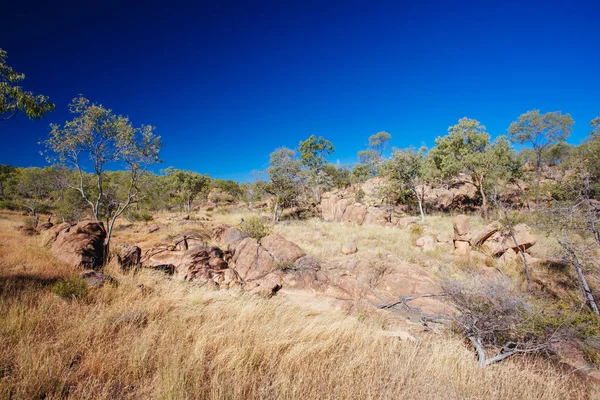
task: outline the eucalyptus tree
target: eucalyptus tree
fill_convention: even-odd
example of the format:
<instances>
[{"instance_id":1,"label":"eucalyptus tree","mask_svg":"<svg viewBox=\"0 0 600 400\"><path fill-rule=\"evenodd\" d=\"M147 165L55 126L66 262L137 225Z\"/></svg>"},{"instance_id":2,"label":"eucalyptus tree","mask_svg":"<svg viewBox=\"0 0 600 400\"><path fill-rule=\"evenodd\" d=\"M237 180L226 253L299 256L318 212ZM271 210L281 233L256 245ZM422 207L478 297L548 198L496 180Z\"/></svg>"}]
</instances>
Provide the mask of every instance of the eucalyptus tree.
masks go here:
<instances>
[{"instance_id":1,"label":"eucalyptus tree","mask_svg":"<svg viewBox=\"0 0 600 400\"><path fill-rule=\"evenodd\" d=\"M460 172L464 172L470 175L482 198L482 214L486 220L488 217L488 208L486 190L489 182L504 178L508 178L513 170L515 161L514 152L508 140L503 136L498 137L494 142L490 142L490 135L486 132L486 128L479 121L464 117L457 124L448 128L448 135L435 139L436 146L430 150L429 156L433 165L442 176L448 178L455 176Z\"/></svg>"},{"instance_id":2,"label":"eucalyptus tree","mask_svg":"<svg viewBox=\"0 0 600 400\"><path fill-rule=\"evenodd\" d=\"M92 103L82 95L72 100L69 110L75 117L63 125L52 124L49 137L46 141L46 146L55 156L59 164L67 166L75 171L76 179L67 183L68 186L78 191L89 206L93 218L97 220L104 216L107 224L106 250L108 250L115 221L132 204L139 200L139 192L138 183L147 166L159 162L159 153L161 146L160 137L154 134L155 128L149 125L133 127L128 117L117 115L100 104ZM122 179L123 190L105 193L107 172L105 168L109 165L122 167L126 172L126 179ZM87 166L92 170L88 176L86 172ZM94 185L89 185L88 177L93 181Z\"/></svg>"},{"instance_id":3,"label":"eucalyptus tree","mask_svg":"<svg viewBox=\"0 0 600 400\"><path fill-rule=\"evenodd\" d=\"M423 147L418 150L412 148L400 149L396 149L392 152L392 156L384 165L385 174L402 189L410 191L416 199L419 207L421 221L425 221L425 216L423 208L423 201L427 179L426 148Z\"/></svg>"},{"instance_id":4,"label":"eucalyptus tree","mask_svg":"<svg viewBox=\"0 0 600 400\"><path fill-rule=\"evenodd\" d=\"M29 119L39 119L55 109L55 105L49 101L48 97L43 95L35 94L29 91L25 91L19 84L25 79L25 74L17 72L7 64L7 52L0 48L0 120L8 120L12 118L20 112L24 113Z\"/></svg>"},{"instance_id":5,"label":"eucalyptus tree","mask_svg":"<svg viewBox=\"0 0 600 400\"><path fill-rule=\"evenodd\" d=\"M521 144L530 143L535 154L536 186L539 189L541 179L543 159L544 152L552 145L567 139L571 132L574 122L569 113L564 115L559 111L541 114L539 110L533 110L520 115L518 120L511 123L508 129L510 140Z\"/></svg>"},{"instance_id":6,"label":"eucalyptus tree","mask_svg":"<svg viewBox=\"0 0 600 400\"><path fill-rule=\"evenodd\" d=\"M364 178L365 174L369 177L375 176L379 173L385 150L387 149L391 136L390 134L384 131L381 131L369 137L369 142L368 149L359 151L357 154L360 164L364 165L364 167L359 167L355 175L359 181Z\"/></svg>"},{"instance_id":7,"label":"eucalyptus tree","mask_svg":"<svg viewBox=\"0 0 600 400\"><path fill-rule=\"evenodd\" d=\"M316 139L315 135L311 135L307 140L299 142L299 150L302 164L309 169L311 181L315 190L316 201L320 203L322 190L333 186L333 181L331 177L322 170L326 164L326 157L330 155L336 150L330 141L326 140L320 136Z\"/></svg>"},{"instance_id":8,"label":"eucalyptus tree","mask_svg":"<svg viewBox=\"0 0 600 400\"><path fill-rule=\"evenodd\" d=\"M193 201L195 200L197 196L205 192L209 187L211 180L209 176L190 171L179 170L171 168L167 168L165 173L169 179L171 186L177 195L181 200L187 213L191 211Z\"/></svg>"},{"instance_id":9,"label":"eucalyptus tree","mask_svg":"<svg viewBox=\"0 0 600 400\"><path fill-rule=\"evenodd\" d=\"M302 162L296 157L296 153L289 148L281 147L270 154L270 164L267 170L269 181L265 186L265 190L269 193L274 196L273 222L277 222L285 208L296 204L301 193L301 189L303 182Z\"/></svg>"},{"instance_id":10,"label":"eucalyptus tree","mask_svg":"<svg viewBox=\"0 0 600 400\"><path fill-rule=\"evenodd\" d=\"M16 191L19 197L19 202L28 212L33 219L33 227L36 228L39 220L39 214L44 205L48 203L51 196L52 191L55 186L55 171L49 167L43 168L33 167L27 168L18 168L16 177Z\"/></svg>"}]
</instances>

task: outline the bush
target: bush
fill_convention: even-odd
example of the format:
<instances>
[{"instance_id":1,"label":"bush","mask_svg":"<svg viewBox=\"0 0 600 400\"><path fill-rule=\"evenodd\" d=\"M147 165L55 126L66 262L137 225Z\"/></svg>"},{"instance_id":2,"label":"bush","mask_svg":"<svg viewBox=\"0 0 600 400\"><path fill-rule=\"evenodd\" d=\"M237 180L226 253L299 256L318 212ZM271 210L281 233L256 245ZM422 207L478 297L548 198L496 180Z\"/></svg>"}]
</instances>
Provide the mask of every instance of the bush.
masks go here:
<instances>
[{"instance_id":1,"label":"bush","mask_svg":"<svg viewBox=\"0 0 600 400\"><path fill-rule=\"evenodd\" d=\"M424 229L422 225L416 224L411 224L409 227L409 232L411 240L412 243L415 244L416 240L420 238L423 234L424 233Z\"/></svg>"},{"instance_id":2,"label":"bush","mask_svg":"<svg viewBox=\"0 0 600 400\"><path fill-rule=\"evenodd\" d=\"M361 203L365 196L365 193L362 188L358 188L360 189L355 193L355 201Z\"/></svg>"},{"instance_id":3,"label":"bush","mask_svg":"<svg viewBox=\"0 0 600 400\"><path fill-rule=\"evenodd\" d=\"M282 271L284 272L288 272L297 271L298 267L291 261L284 261L286 260L277 262L277 268Z\"/></svg>"},{"instance_id":4,"label":"bush","mask_svg":"<svg viewBox=\"0 0 600 400\"><path fill-rule=\"evenodd\" d=\"M20 208L18 204L12 200L8 199L1 199L0 202L0 209L5 209L9 210L14 211L18 210Z\"/></svg>"},{"instance_id":5,"label":"bush","mask_svg":"<svg viewBox=\"0 0 600 400\"><path fill-rule=\"evenodd\" d=\"M259 240L271 233L271 228L261 220L261 218L257 216L253 216L244 220L238 225L238 229L243 233L257 240Z\"/></svg>"},{"instance_id":6,"label":"bush","mask_svg":"<svg viewBox=\"0 0 600 400\"><path fill-rule=\"evenodd\" d=\"M86 282L82 279L76 276L72 276L56 283L52 288L52 292L58 296L65 299L84 298L87 296L87 286Z\"/></svg>"},{"instance_id":7,"label":"bush","mask_svg":"<svg viewBox=\"0 0 600 400\"><path fill-rule=\"evenodd\" d=\"M126 219L130 221L131 222L140 222L138 221L148 222L153 220L153 216L150 212L146 211L138 212L134 210L129 210L126 215Z\"/></svg>"}]
</instances>

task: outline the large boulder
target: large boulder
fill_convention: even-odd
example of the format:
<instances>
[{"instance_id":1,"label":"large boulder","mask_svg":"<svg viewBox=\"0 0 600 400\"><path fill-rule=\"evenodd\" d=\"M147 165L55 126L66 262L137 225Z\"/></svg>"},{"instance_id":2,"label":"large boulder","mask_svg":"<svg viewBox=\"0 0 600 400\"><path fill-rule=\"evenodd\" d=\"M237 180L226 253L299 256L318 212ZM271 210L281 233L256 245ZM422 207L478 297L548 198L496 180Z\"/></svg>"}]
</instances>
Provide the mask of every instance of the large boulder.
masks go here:
<instances>
[{"instance_id":1,"label":"large boulder","mask_svg":"<svg viewBox=\"0 0 600 400\"><path fill-rule=\"evenodd\" d=\"M342 245L341 252L346 255L353 254L357 252L358 250L357 245L353 242L347 242Z\"/></svg>"},{"instance_id":2,"label":"large boulder","mask_svg":"<svg viewBox=\"0 0 600 400\"><path fill-rule=\"evenodd\" d=\"M514 250L520 249L525 250L533 246L537 241L536 237L532 233L531 235L530 227L525 224L518 224L513 228L513 232L516 240L517 241L517 245L514 244L514 240L512 240L508 241L508 246Z\"/></svg>"},{"instance_id":3,"label":"large boulder","mask_svg":"<svg viewBox=\"0 0 600 400\"><path fill-rule=\"evenodd\" d=\"M495 233L502 229L502 225L498 221L494 221L486 226L471 239L471 244L474 246L480 246Z\"/></svg>"},{"instance_id":4,"label":"large boulder","mask_svg":"<svg viewBox=\"0 0 600 400\"><path fill-rule=\"evenodd\" d=\"M141 248L137 246L131 245L121 245L116 252L117 261L122 269L129 269L135 267L139 265L141 261Z\"/></svg>"},{"instance_id":5,"label":"large boulder","mask_svg":"<svg viewBox=\"0 0 600 400\"><path fill-rule=\"evenodd\" d=\"M195 246L188 250L178 251L156 251L144 264L147 268L167 270L166 266L171 266L172 274L174 279L204 283L209 283L213 286L218 287L227 279L225 271L230 267L225 259L226 255L222 250L216 247L206 246ZM226 284L227 288L237 278L229 276Z\"/></svg>"},{"instance_id":6,"label":"large boulder","mask_svg":"<svg viewBox=\"0 0 600 400\"><path fill-rule=\"evenodd\" d=\"M233 261L237 272L244 281L260 279L277 270L277 262L269 252L255 239L249 237L242 240L236 247L233 254Z\"/></svg>"},{"instance_id":7,"label":"large boulder","mask_svg":"<svg viewBox=\"0 0 600 400\"><path fill-rule=\"evenodd\" d=\"M44 238L44 244L50 247L52 253L59 259L76 267L83 267L93 269L101 267L104 261L104 243L106 236L106 231L102 222L90 220L85 220L75 225L64 223L53 227L48 230Z\"/></svg>"},{"instance_id":8,"label":"large boulder","mask_svg":"<svg viewBox=\"0 0 600 400\"><path fill-rule=\"evenodd\" d=\"M454 241L470 241L471 237L470 224L470 218L465 215L459 215L455 217L453 222L454 236Z\"/></svg>"},{"instance_id":9,"label":"large boulder","mask_svg":"<svg viewBox=\"0 0 600 400\"><path fill-rule=\"evenodd\" d=\"M519 249L526 250L535 245L537 238L530 232L530 228L524 224L518 224L513 228L514 238L510 235L508 231L498 231L494 233L485 240L481 246L481 251L492 256L497 257L501 256L510 249L515 253L519 251Z\"/></svg>"},{"instance_id":10,"label":"large boulder","mask_svg":"<svg viewBox=\"0 0 600 400\"><path fill-rule=\"evenodd\" d=\"M271 234L261 239L261 244L277 262L294 262L301 257L305 255L305 253L299 246L292 242L277 234Z\"/></svg>"},{"instance_id":11,"label":"large boulder","mask_svg":"<svg viewBox=\"0 0 600 400\"><path fill-rule=\"evenodd\" d=\"M343 214L342 219L343 222L350 222L359 224L363 223L368 211L367 207L359 203L355 203L347 206Z\"/></svg>"}]
</instances>

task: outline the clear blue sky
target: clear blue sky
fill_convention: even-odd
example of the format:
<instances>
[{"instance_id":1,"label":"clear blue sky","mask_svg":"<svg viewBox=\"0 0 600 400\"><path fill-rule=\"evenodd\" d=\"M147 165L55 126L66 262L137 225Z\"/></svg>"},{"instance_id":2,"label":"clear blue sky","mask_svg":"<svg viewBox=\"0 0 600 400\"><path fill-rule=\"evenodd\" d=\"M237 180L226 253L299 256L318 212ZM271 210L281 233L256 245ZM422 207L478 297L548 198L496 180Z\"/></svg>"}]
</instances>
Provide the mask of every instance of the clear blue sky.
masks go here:
<instances>
[{"instance_id":1,"label":"clear blue sky","mask_svg":"<svg viewBox=\"0 0 600 400\"><path fill-rule=\"evenodd\" d=\"M570 113L577 122L570 142L578 143L589 133L589 121L600 112L600 6L598 1L385 1L283 1L265 2L75 2L10 2L3 4L0 16L0 47L8 51L9 64L26 75L25 88L50 96L58 109L41 121L29 121L22 115L0 125L0 162L21 166L44 165L38 142L47 136L50 122L62 123L69 117L66 106L78 93L130 117L134 124L154 124L164 143L162 165L198 171L219 178L243 180L252 178L251 171L265 169L269 153L279 146L296 147L299 141L314 133L332 141L337 151L329 160L353 163L356 152L366 146L368 136L384 129L392 135L391 146L429 145L463 115L480 120L494 137L506 133L507 126L523 112L537 108L544 112L559 110Z\"/></svg>"}]
</instances>

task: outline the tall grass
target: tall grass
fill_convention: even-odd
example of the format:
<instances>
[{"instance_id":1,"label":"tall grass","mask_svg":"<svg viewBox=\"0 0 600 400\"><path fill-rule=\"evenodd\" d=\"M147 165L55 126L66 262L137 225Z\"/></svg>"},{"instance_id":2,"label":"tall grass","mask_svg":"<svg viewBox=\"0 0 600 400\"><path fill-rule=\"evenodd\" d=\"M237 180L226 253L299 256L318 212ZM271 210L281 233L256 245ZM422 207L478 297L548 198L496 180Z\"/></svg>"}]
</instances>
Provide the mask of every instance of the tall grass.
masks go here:
<instances>
[{"instance_id":1,"label":"tall grass","mask_svg":"<svg viewBox=\"0 0 600 400\"><path fill-rule=\"evenodd\" d=\"M19 237L8 231L2 231L0 237L0 398L62 398L113 399L117 398L288 399L469 399L543 399L588 398L590 388L572 376L561 372L540 360L506 362L483 370L476 368L473 354L460 340L449 337L427 342L414 343L384 336L379 328L335 311L302 308L281 297L268 300L234 291L213 291L187 283L171 281L152 271L124 275L114 266L109 266L109 271L121 284L90 291L85 300L65 301L51 292L52 281L70 276L74 272L37 247L36 239ZM21 263L27 263L27 271L17 273Z\"/></svg>"}]
</instances>

